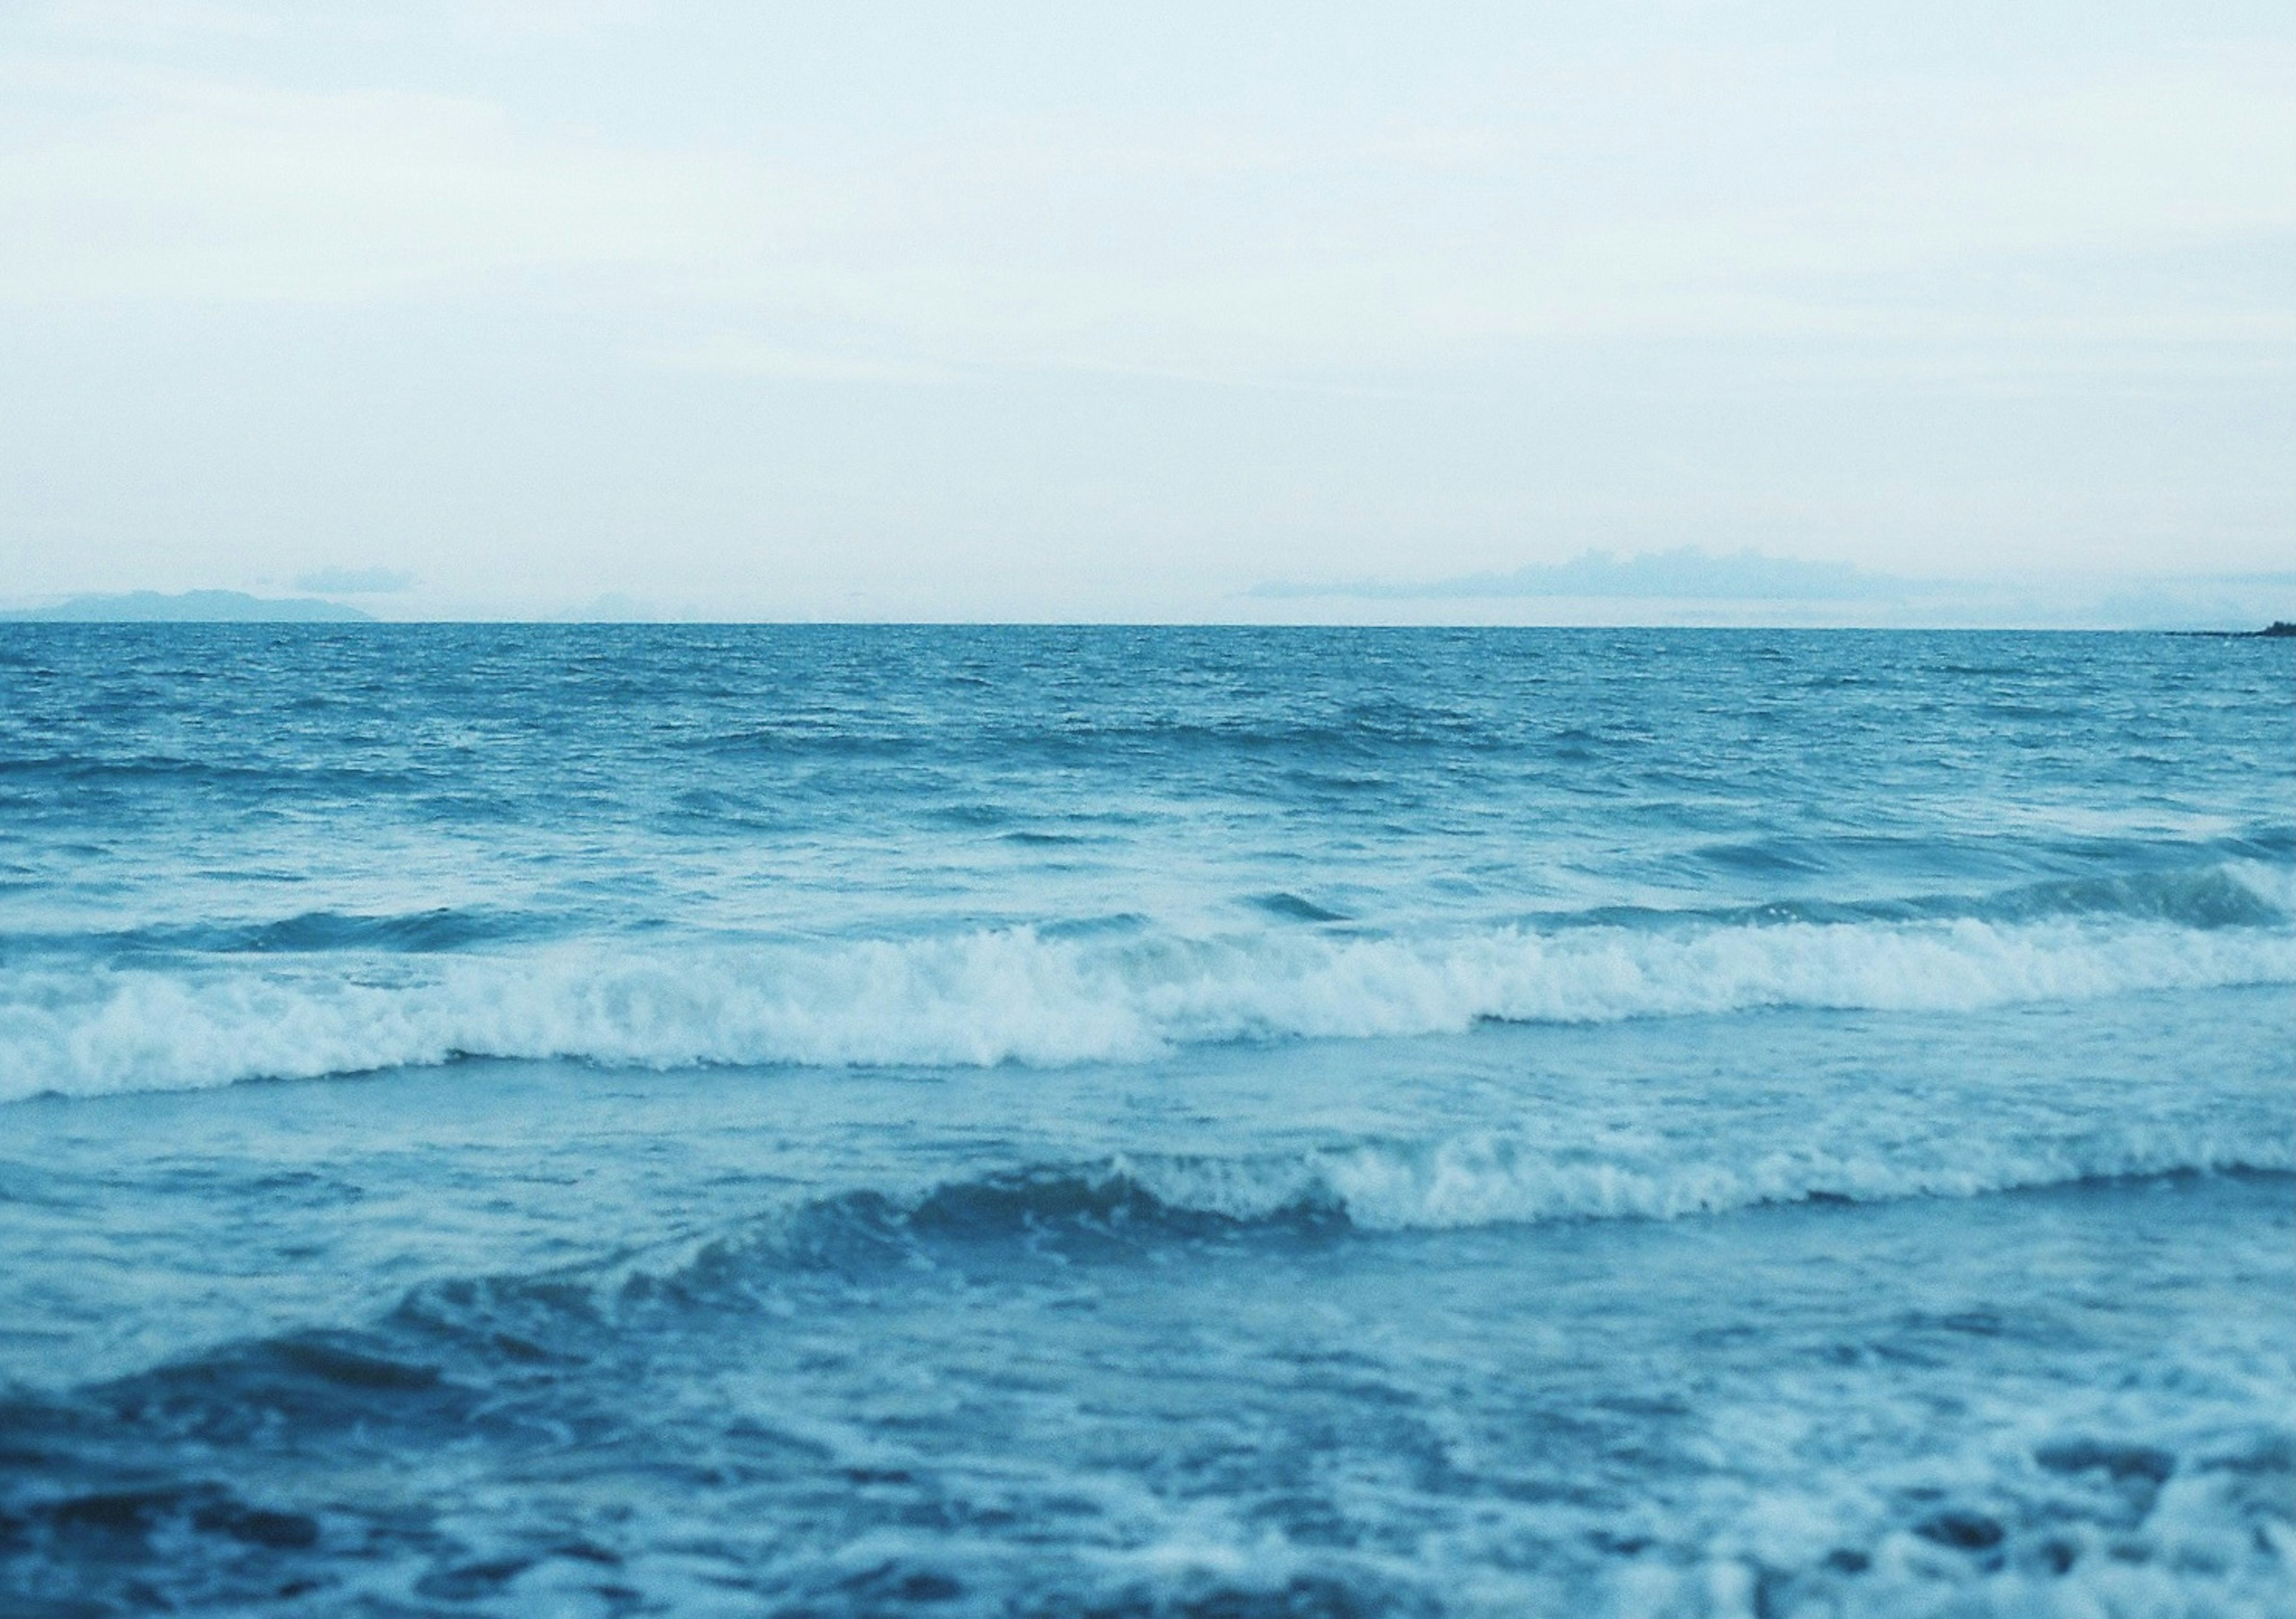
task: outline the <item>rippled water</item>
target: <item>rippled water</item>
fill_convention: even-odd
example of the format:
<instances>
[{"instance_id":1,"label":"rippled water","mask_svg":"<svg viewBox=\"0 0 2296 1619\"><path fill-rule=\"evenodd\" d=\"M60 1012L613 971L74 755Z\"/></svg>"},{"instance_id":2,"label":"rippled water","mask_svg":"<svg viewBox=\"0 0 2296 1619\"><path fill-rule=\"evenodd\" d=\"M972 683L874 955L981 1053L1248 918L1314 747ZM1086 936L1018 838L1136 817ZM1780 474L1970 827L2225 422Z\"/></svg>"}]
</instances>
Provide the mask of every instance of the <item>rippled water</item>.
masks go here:
<instances>
[{"instance_id":1,"label":"rippled water","mask_svg":"<svg viewBox=\"0 0 2296 1619\"><path fill-rule=\"evenodd\" d=\"M11 1612L1260 1614L2296 1612L2296 659L2287 643L2171 637L1679 632L8 626L0 646L0 1601Z\"/></svg>"}]
</instances>

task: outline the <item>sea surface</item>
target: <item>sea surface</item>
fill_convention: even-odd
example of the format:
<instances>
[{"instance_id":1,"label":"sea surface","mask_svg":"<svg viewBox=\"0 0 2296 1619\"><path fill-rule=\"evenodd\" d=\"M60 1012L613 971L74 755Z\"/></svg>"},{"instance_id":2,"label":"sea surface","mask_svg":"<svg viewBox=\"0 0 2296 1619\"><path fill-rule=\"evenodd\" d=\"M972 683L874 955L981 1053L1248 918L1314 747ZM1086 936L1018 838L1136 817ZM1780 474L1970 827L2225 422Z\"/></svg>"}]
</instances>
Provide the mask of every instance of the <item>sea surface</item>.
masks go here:
<instances>
[{"instance_id":1,"label":"sea surface","mask_svg":"<svg viewBox=\"0 0 2296 1619\"><path fill-rule=\"evenodd\" d=\"M1278 1616L2296 1614L2296 643L2151 635L957 628L14 625L0 628L0 1613Z\"/></svg>"}]
</instances>

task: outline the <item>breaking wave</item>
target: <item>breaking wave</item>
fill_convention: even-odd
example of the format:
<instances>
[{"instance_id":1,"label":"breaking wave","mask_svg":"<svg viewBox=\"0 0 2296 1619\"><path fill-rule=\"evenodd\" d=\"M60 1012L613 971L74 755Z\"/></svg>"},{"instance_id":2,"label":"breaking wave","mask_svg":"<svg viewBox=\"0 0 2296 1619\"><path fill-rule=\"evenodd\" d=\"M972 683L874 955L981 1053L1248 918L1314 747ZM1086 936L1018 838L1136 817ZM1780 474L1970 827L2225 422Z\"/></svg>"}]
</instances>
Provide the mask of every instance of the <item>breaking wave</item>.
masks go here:
<instances>
[{"instance_id":1,"label":"breaking wave","mask_svg":"<svg viewBox=\"0 0 2296 1619\"><path fill-rule=\"evenodd\" d=\"M2268 1139L2249 1132L2160 1126L1974 1147L1956 1137L1953 1153L1781 1151L1740 1163L1714 1159L1638 1163L1558 1156L1521 1138L1492 1132L1427 1142L1370 1144L1293 1155L1230 1158L1128 1155L1086 1165L1045 1165L946 1181L906 1198L868 1190L812 1202L775 1223L767 1247L813 1246L831 1232L860 1229L935 1241L1070 1237L1183 1239L1261 1229L1286 1232L1444 1230L1609 1220L1669 1220L1772 1205L1878 1204L1931 1197L1967 1197L2185 1174L2296 1174L2296 1132Z\"/></svg>"},{"instance_id":2,"label":"breaking wave","mask_svg":"<svg viewBox=\"0 0 2296 1619\"><path fill-rule=\"evenodd\" d=\"M924 939L651 948L595 941L515 953L296 958L37 963L0 972L0 1098L204 1087L259 1078L306 1078L479 1057L582 1060L609 1065L1048 1065L1148 1060L1191 1044L1311 1038L1406 1037L1462 1031L1482 1021L1584 1023L1792 1007L1945 1012L2152 990L2296 982L2296 933L2280 925L2195 927L2125 915L2003 922L1968 917L1890 922L1703 924L1667 928L1510 926L1419 940L1289 929L1202 939L1148 931L1111 940L1020 927Z\"/></svg>"}]
</instances>

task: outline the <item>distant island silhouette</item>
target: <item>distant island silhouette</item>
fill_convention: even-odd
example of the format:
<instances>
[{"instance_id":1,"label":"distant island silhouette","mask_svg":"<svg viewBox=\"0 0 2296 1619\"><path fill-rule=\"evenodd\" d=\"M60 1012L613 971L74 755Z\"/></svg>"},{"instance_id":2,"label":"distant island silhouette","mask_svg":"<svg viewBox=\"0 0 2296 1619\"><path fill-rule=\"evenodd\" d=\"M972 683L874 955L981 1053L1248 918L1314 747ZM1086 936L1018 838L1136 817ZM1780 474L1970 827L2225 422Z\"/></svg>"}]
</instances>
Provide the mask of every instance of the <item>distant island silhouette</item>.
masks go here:
<instances>
[{"instance_id":1,"label":"distant island silhouette","mask_svg":"<svg viewBox=\"0 0 2296 1619\"><path fill-rule=\"evenodd\" d=\"M314 597L266 598L232 590L199 590L173 594L146 590L129 593L79 595L50 607L0 613L0 621L127 622L373 622L373 615L348 605Z\"/></svg>"}]
</instances>

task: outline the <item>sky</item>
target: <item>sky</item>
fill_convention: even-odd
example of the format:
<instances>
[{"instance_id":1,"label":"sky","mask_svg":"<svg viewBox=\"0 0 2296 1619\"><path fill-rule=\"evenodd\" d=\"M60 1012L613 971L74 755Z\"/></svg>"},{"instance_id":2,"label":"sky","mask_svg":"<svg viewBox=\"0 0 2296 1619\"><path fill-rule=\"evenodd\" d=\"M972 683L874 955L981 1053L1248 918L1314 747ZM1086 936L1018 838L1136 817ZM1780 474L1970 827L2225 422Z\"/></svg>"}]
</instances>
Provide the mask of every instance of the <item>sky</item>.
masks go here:
<instances>
[{"instance_id":1,"label":"sky","mask_svg":"<svg viewBox=\"0 0 2296 1619\"><path fill-rule=\"evenodd\" d=\"M2296 613L2296 8L2276 4L1736 4L1727 0L1481 4L837 5L542 0L13 0L0 28L0 607L137 588L328 595L382 616L1284 620L2241 621Z\"/></svg>"}]
</instances>

